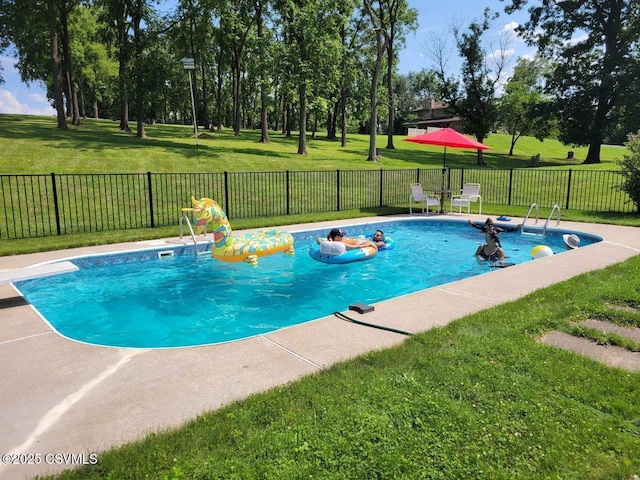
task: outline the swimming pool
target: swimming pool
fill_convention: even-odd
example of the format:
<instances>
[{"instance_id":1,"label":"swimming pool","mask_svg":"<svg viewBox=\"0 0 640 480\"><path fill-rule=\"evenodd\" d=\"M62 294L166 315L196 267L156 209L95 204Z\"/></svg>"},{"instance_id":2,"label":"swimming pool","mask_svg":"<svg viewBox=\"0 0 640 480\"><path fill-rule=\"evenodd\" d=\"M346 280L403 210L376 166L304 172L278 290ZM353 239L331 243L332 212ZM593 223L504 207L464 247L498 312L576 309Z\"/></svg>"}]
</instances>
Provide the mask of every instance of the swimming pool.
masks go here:
<instances>
[{"instance_id":1,"label":"swimming pool","mask_svg":"<svg viewBox=\"0 0 640 480\"><path fill-rule=\"evenodd\" d=\"M259 267L215 261L208 255L196 257L193 247L180 246L167 253L166 249L124 253L71 259L80 269L73 273L16 283L16 287L56 331L71 339L98 345L141 348L184 347L224 342L262 334L329 315L335 311L345 311L353 302L374 303L472 276L492 272L489 263L476 261L472 254L485 237L462 220L417 219L392 221L345 227L349 236L363 235L379 228L396 241L396 248L380 252L372 260L343 265L329 265L313 261L306 252L316 238L327 233L323 230L294 232L296 256L278 255L260 258ZM549 228L546 237L523 236L516 232L500 234L508 262L520 263L531 261L531 249L538 244L549 245L556 254L566 251L561 235L570 231ZM581 247L603 239L595 235L578 232Z\"/></svg>"}]
</instances>

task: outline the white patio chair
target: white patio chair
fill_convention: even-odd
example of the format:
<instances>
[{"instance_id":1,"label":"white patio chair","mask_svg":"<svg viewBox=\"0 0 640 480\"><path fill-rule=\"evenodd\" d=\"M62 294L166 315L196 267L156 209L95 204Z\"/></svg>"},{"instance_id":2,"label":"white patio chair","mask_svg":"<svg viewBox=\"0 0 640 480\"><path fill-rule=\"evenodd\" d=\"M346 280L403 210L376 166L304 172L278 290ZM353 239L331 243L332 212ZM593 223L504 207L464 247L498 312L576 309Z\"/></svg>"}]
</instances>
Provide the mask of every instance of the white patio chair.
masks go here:
<instances>
[{"instance_id":1,"label":"white patio chair","mask_svg":"<svg viewBox=\"0 0 640 480\"><path fill-rule=\"evenodd\" d=\"M413 203L422 203L422 213L429 214L429 207L432 206L440 207L440 200L436 197L430 196L424 192L420 183L411 184L411 193L409 197L409 206L410 214L412 214Z\"/></svg>"},{"instance_id":2,"label":"white patio chair","mask_svg":"<svg viewBox=\"0 0 640 480\"><path fill-rule=\"evenodd\" d=\"M482 198L480 194L480 184L476 183L468 183L464 185L460 194L455 194L451 196L451 208L458 207L460 215L462 212L462 207L466 207L468 216L470 213L470 204L473 202L479 201L479 214L481 214L482 204Z\"/></svg>"}]
</instances>

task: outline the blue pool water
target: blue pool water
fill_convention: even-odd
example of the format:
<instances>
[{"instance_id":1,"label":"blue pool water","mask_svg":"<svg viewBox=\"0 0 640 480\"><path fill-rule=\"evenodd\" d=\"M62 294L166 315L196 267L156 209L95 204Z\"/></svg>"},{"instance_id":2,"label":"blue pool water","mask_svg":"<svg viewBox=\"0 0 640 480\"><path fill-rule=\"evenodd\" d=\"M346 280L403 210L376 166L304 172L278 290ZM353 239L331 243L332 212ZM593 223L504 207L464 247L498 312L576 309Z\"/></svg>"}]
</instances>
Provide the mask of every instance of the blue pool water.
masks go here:
<instances>
[{"instance_id":1,"label":"blue pool water","mask_svg":"<svg viewBox=\"0 0 640 480\"><path fill-rule=\"evenodd\" d=\"M344 228L349 236L359 236L379 228L396 241L395 249L381 252L371 260L343 265L328 265L311 260L307 250L316 237L326 235L325 231L294 232L296 256L278 254L261 258L257 268L243 263L222 263L207 255L196 257L192 247L176 247L174 256L158 258L158 250L71 259L80 268L77 272L16 283L17 287L26 298L59 333L72 339L99 345L146 348L192 346L223 342L258 335L346 310L354 302L373 303L495 270L486 262L478 262L472 255L484 239L483 235L464 221L426 219L385 222ZM566 251L561 235L567 230L549 229L544 239L507 232L500 235L509 262L520 263L531 261L531 249L538 244L549 245L556 254ZM578 232L582 246L601 240L598 236Z\"/></svg>"}]
</instances>

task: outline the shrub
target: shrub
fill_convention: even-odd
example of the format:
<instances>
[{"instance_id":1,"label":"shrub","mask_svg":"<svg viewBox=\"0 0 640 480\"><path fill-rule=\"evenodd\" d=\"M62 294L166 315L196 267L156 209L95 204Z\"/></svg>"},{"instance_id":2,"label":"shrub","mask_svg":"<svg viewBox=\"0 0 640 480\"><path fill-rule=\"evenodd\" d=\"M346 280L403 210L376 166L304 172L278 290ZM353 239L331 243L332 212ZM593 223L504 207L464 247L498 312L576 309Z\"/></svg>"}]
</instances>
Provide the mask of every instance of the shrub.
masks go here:
<instances>
[{"instance_id":1,"label":"shrub","mask_svg":"<svg viewBox=\"0 0 640 480\"><path fill-rule=\"evenodd\" d=\"M621 167L621 173L624 178L623 183L618 187L623 191L628 194L635 205L638 213L640 214L640 132L628 135L626 145L633 154L629 156L625 155L623 160L618 162Z\"/></svg>"}]
</instances>

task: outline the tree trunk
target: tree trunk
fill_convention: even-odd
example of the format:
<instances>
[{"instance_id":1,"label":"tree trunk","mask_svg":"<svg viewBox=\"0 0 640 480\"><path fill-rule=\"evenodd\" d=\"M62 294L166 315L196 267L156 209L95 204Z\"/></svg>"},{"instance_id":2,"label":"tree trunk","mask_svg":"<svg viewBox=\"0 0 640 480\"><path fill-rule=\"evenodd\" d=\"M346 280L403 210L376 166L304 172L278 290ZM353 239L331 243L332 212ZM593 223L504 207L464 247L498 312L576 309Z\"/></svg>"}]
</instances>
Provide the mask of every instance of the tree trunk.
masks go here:
<instances>
[{"instance_id":1,"label":"tree trunk","mask_svg":"<svg viewBox=\"0 0 640 480\"><path fill-rule=\"evenodd\" d=\"M344 87L341 96L340 104L341 116L341 146L346 148L347 142L347 128L346 123L347 123L346 100L346 93Z\"/></svg>"},{"instance_id":2,"label":"tree trunk","mask_svg":"<svg viewBox=\"0 0 640 480\"><path fill-rule=\"evenodd\" d=\"M131 131L128 122L128 92L126 82L127 71L125 54L124 51L119 54L119 68L118 85L120 104L120 122L119 129L122 131Z\"/></svg>"},{"instance_id":3,"label":"tree trunk","mask_svg":"<svg viewBox=\"0 0 640 480\"><path fill-rule=\"evenodd\" d=\"M66 0L62 0L60 4L62 40L62 46L67 85L70 106L70 112L72 120L72 124L76 126L80 125L80 117L78 105L78 100L73 71L71 54L70 39L68 31L68 4Z\"/></svg>"},{"instance_id":4,"label":"tree trunk","mask_svg":"<svg viewBox=\"0 0 640 480\"><path fill-rule=\"evenodd\" d=\"M381 31L377 28L376 32L377 52L376 62L371 81L370 100L370 130L369 153L367 161L377 161L377 156L376 140L377 134L377 88L381 69L382 57L384 51Z\"/></svg>"},{"instance_id":5,"label":"tree trunk","mask_svg":"<svg viewBox=\"0 0 640 480\"><path fill-rule=\"evenodd\" d=\"M47 0L50 34L50 51L52 66L52 70L54 89L54 99L57 116L57 126L59 129L68 130L66 119L62 89L62 83L59 54L58 52L57 19L54 4L54 0Z\"/></svg>"},{"instance_id":6,"label":"tree trunk","mask_svg":"<svg viewBox=\"0 0 640 480\"><path fill-rule=\"evenodd\" d=\"M233 83L232 87L233 93L233 127L235 136L240 136L240 129L241 113L240 109L241 95L241 83L240 60L237 53L232 53L232 79Z\"/></svg>"},{"instance_id":7,"label":"tree trunk","mask_svg":"<svg viewBox=\"0 0 640 480\"><path fill-rule=\"evenodd\" d=\"M508 156L513 156L513 152L516 141L517 140L515 134L512 134L510 148Z\"/></svg>"},{"instance_id":8,"label":"tree trunk","mask_svg":"<svg viewBox=\"0 0 640 480\"><path fill-rule=\"evenodd\" d=\"M216 103L217 116L216 118L217 130L219 133L222 129L222 109L223 87L223 79L224 77L222 71L222 53L219 53L217 60L217 74L216 97Z\"/></svg>"},{"instance_id":9,"label":"tree trunk","mask_svg":"<svg viewBox=\"0 0 640 480\"><path fill-rule=\"evenodd\" d=\"M261 106L260 113L261 137L259 143L267 144L270 143L268 123L268 84L267 75L261 68L259 77ZM263 8L263 4L262 0L259 0L256 5L257 29L257 36L261 42L263 38L263 17L262 12ZM264 58L265 56L264 49L260 49L260 56L264 64Z\"/></svg>"},{"instance_id":10,"label":"tree trunk","mask_svg":"<svg viewBox=\"0 0 640 480\"><path fill-rule=\"evenodd\" d=\"M346 84L347 80L347 76L344 74L341 80L340 99L339 105L341 118L341 146L345 147L347 143L346 138L347 129L346 125L347 119L346 107L347 103L347 89ZM341 29L341 44L346 48L346 29L344 24ZM346 72L347 68L345 55L343 53L341 64L341 71Z\"/></svg>"},{"instance_id":11,"label":"tree trunk","mask_svg":"<svg viewBox=\"0 0 640 480\"><path fill-rule=\"evenodd\" d=\"M291 118L292 116L291 107L291 103L287 101L284 118L283 121L284 121L283 125L285 136L286 138L290 138L292 135L292 122Z\"/></svg>"},{"instance_id":12,"label":"tree trunk","mask_svg":"<svg viewBox=\"0 0 640 480\"><path fill-rule=\"evenodd\" d=\"M202 80L201 84L202 86L202 103L203 101L202 109L202 113L200 117L202 121L201 124L206 128L208 128L210 123L209 116L208 99L209 95L207 85L207 79L208 71L204 64L203 64L201 68L201 72Z\"/></svg>"},{"instance_id":13,"label":"tree trunk","mask_svg":"<svg viewBox=\"0 0 640 480\"><path fill-rule=\"evenodd\" d=\"M585 164L592 164L601 163L600 156L601 146L601 142L595 142L590 144L586 158L582 163Z\"/></svg>"},{"instance_id":14,"label":"tree trunk","mask_svg":"<svg viewBox=\"0 0 640 480\"><path fill-rule=\"evenodd\" d=\"M395 150L394 141L395 105L393 87L393 63L394 58L393 45L393 38L391 35L386 45L387 51L387 75L388 115L389 121L388 121L387 144L386 149Z\"/></svg>"},{"instance_id":15,"label":"tree trunk","mask_svg":"<svg viewBox=\"0 0 640 480\"><path fill-rule=\"evenodd\" d=\"M137 138L146 138L144 123L144 79L145 73L140 62L143 56L144 47L142 31L143 9L142 0L137 0L135 8L132 11L132 19L135 56L138 60L135 65L135 72L134 76L137 131Z\"/></svg>"},{"instance_id":16,"label":"tree trunk","mask_svg":"<svg viewBox=\"0 0 640 480\"><path fill-rule=\"evenodd\" d=\"M306 145L306 133L307 111L306 81L302 79L299 86L299 103L300 107L299 118L299 135L298 154L307 154Z\"/></svg>"},{"instance_id":17,"label":"tree trunk","mask_svg":"<svg viewBox=\"0 0 640 480\"><path fill-rule=\"evenodd\" d=\"M81 79L80 81L79 90L79 103L78 101L79 111L80 115L83 120L86 120L87 116L86 115L85 103L84 88L84 81L83 83Z\"/></svg>"}]
</instances>

